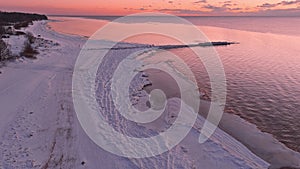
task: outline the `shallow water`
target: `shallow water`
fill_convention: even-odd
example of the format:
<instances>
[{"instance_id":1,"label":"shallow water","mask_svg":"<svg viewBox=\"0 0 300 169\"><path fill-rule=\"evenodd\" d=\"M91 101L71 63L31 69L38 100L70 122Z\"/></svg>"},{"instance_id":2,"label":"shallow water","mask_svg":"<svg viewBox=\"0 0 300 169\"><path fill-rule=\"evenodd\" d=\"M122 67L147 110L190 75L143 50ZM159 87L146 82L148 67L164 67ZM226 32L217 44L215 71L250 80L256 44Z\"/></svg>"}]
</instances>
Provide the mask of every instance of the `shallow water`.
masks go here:
<instances>
[{"instance_id":1,"label":"shallow water","mask_svg":"<svg viewBox=\"0 0 300 169\"><path fill-rule=\"evenodd\" d=\"M224 47L218 47L216 48L222 61L226 73L228 94L227 96L226 111L227 112L236 114L254 124L263 131L273 134L275 138L296 151L300 152L300 56L300 31L296 28L299 28L300 22L299 18L260 18L256 17L248 18L241 18L237 17L231 18L187 18L193 23L198 25L206 25L199 27L211 41L223 40L240 42L240 44ZM56 22L50 23L50 26L56 30L61 32L86 36L90 35L108 21L102 20L99 23L94 20L86 21L83 27L79 23L85 19L75 20L78 26L74 27L74 20L67 18L68 22ZM181 49L170 50L183 58L191 67L196 76L200 88L209 92L210 86L209 79L205 70L198 58L194 57L191 53ZM151 43L164 44L173 43L174 41L166 39L154 40L158 37L151 39ZM145 37L140 39L145 40Z\"/></svg>"},{"instance_id":2,"label":"shallow water","mask_svg":"<svg viewBox=\"0 0 300 169\"><path fill-rule=\"evenodd\" d=\"M300 37L261 33L206 27L202 27L202 29L210 39L214 40L221 39L240 42L240 44L226 47L218 47L216 48L222 61L226 73L228 94L227 96L226 111L232 113L236 114L256 125L262 130L272 134L280 141L289 147L295 150L300 151L300 83L300 50L298 46L300 45ZM205 79L208 77L202 73L204 69L199 68L196 74ZM190 63L196 63L192 59ZM205 87L209 87L206 83Z\"/></svg>"}]
</instances>

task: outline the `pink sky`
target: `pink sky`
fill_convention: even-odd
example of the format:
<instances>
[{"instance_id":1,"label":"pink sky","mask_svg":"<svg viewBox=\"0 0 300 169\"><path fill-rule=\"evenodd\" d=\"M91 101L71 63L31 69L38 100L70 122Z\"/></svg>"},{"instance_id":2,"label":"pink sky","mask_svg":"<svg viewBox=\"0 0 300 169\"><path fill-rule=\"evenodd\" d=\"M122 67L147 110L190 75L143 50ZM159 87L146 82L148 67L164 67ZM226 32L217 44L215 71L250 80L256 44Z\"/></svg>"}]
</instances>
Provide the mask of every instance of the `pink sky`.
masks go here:
<instances>
[{"instance_id":1,"label":"pink sky","mask_svg":"<svg viewBox=\"0 0 300 169\"><path fill-rule=\"evenodd\" d=\"M141 12L160 12L178 15L200 15L204 16L209 15L221 15L219 16L228 15L272 15L279 16L277 15L287 16L291 15L296 16L300 16L300 0L267 0L263 1L259 0L121 0L118 1L114 0L63 0L58 1L50 0L2 0L0 10L6 11L34 12L38 13L62 15L123 15Z\"/></svg>"}]
</instances>

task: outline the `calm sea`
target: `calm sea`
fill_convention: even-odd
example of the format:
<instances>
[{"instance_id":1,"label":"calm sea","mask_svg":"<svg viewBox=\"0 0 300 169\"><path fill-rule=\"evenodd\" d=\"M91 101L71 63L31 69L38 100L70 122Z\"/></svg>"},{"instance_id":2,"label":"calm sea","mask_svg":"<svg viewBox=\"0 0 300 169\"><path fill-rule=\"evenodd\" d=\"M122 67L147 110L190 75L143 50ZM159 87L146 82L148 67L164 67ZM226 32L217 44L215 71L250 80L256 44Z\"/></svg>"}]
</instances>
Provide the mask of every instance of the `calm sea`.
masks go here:
<instances>
[{"instance_id":1,"label":"calm sea","mask_svg":"<svg viewBox=\"0 0 300 169\"><path fill-rule=\"evenodd\" d=\"M216 49L223 63L226 75L228 91L226 107L226 112L236 114L254 124L261 130L272 134L278 140L294 150L300 152L300 28L300 18L296 17L186 17L186 19L198 26L206 35L212 41L222 40L239 42L240 44L224 47L217 47ZM112 21L116 17L88 17L91 19L84 19L64 18L65 23L54 22L49 24L54 29L65 33L89 36L106 23ZM200 87L208 91L210 88L209 80L204 68L195 57L190 57L189 52L179 51L174 51L185 58L198 78ZM172 22L169 19L165 22Z\"/></svg>"}]
</instances>

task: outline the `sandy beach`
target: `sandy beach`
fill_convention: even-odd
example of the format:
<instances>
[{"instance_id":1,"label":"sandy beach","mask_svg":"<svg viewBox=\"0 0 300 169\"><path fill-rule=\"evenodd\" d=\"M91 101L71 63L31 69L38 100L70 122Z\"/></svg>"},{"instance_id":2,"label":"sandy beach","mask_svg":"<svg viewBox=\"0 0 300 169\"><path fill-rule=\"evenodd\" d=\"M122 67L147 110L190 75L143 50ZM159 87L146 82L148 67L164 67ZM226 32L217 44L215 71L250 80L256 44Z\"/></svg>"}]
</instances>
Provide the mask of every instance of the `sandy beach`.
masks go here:
<instances>
[{"instance_id":1,"label":"sandy beach","mask_svg":"<svg viewBox=\"0 0 300 169\"><path fill-rule=\"evenodd\" d=\"M149 0L145 1L135 0L111 1L100 0L74 1L9 0L1 2L0 11L0 169L300 169L300 0L267 0L263 1L223 0L166 0L161 1Z\"/></svg>"},{"instance_id":2,"label":"sandy beach","mask_svg":"<svg viewBox=\"0 0 300 169\"><path fill-rule=\"evenodd\" d=\"M80 49L87 39L77 36L64 35L48 29L46 22L37 22L27 29L35 35L39 35L43 38L59 44L45 49L38 55L38 59L33 61L29 60L17 61L7 64L7 66L2 68L1 80L6 83L1 83L0 87L1 95L1 119L5 119L1 125L0 130L2 137L0 146L1 152L1 159L0 168L96 168L100 166L107 168L143 168L144 165L148 168L196 168L199 166L206 168L268 168L269 164L255 155L244 146L229 135L219 129L215 133L206 143L200 145L197 141L199 134L198 128L203 124L203 118L199 117L195 127L182 142L169 152L152 158L140 159L129 159L116 156L105 151L93 143L87 136L79 124L72 105L71 90L72 74L73 66ZM116 125L118 125L118 121L115 121ZM115 164L113 161L119 161Z\"/></svg>"}]
</instances>

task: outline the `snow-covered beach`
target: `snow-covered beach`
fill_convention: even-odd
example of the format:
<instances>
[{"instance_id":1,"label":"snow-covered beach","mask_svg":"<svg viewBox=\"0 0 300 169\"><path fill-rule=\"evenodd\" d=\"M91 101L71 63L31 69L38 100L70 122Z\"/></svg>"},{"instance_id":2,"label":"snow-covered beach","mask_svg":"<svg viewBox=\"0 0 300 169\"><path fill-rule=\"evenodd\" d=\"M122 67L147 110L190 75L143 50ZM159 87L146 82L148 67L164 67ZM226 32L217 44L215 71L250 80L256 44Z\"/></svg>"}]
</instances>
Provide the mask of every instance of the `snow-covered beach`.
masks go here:
<instances>
[{"instance_id":1,"label":"snow-covered beach","mask_svg":"<svg viewBox=\"0 0 300 169\"><path fill-rule=\"evenodd\" d=\"M87 168L91 169L102 168L182 168L226 168L230 169L237 168L268 168L269 164L257 156L242 144L228 134L218 128L213 136L206 142L202 144L198 143L199 132L198 130L203 124L204 120L200 115L194 127L183 141L170 151L161 155L155 157L140 159L130 159L113 155L97 146L86 134L79 124L72 102L72 76L74 65L81 48L87 39L83 37L58 33L50 29L45 21L35 23L27 29L35 35L39 35L43 38L58 44L41 48L37 60L22 60L8 63L5 67L1 68L0 81L0 100L1 114L0 133L1 137L0 142L0 168L8 169L15 168ZM262 135L252 128L256 128L247 126L251 134L244 136L250 137L255 134ZM226 116L228 122L223 125L229 125L231 117ZM239 119L235 124L247 124ZM119 125L120 121L110 121L115 125ZM298 154L294 153L293 156L297 162ZM122 51L114 54L122 55ZM282 146L279 150L286 151ZM228 127L234 128L234 124ZM111 64L115 61L112 59ZM295 163L294 166L300 165ZM142 86L135 86L139 88Z\"/></svg>"}]
</instances>

